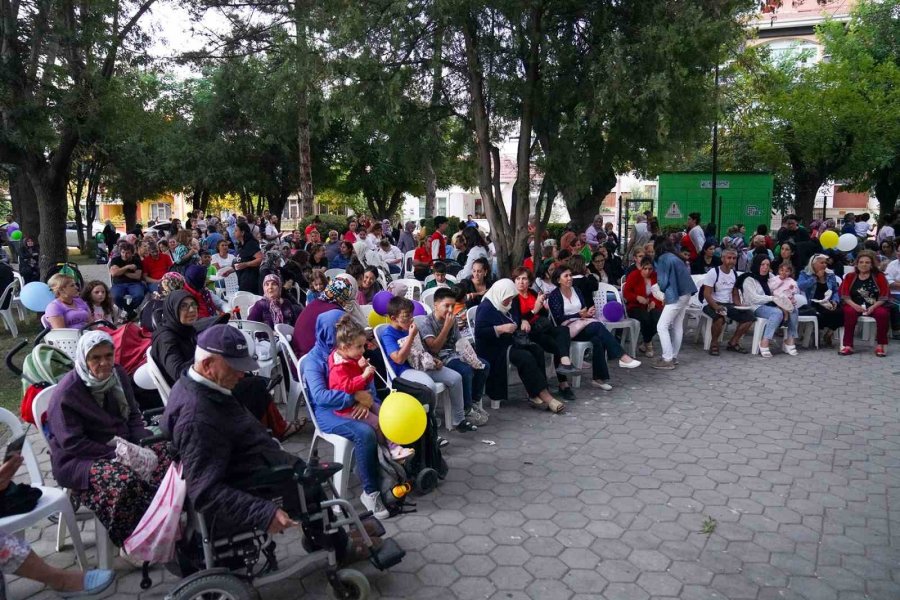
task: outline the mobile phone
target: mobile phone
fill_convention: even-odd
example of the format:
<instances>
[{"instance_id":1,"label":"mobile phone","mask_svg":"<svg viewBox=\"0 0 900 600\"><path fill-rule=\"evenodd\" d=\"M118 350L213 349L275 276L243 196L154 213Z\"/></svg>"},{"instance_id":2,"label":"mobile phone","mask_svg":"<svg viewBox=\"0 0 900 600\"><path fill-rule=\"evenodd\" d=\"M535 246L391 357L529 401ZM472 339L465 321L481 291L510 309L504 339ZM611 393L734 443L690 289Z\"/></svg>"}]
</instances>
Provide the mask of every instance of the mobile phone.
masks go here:
<instances>
[{"instance_id":1,"label":"mobile phone","mask_svg":"<svg viewBox=\"0 0 900 600\"><path fill-rule=\"evenodd\" d=\"M7 461L17 454L21 454L24 444L26 438L31 425L29 424L25 431L19 436L9 442L6 449L3 462Z\"/></svg>"}]
</instances>

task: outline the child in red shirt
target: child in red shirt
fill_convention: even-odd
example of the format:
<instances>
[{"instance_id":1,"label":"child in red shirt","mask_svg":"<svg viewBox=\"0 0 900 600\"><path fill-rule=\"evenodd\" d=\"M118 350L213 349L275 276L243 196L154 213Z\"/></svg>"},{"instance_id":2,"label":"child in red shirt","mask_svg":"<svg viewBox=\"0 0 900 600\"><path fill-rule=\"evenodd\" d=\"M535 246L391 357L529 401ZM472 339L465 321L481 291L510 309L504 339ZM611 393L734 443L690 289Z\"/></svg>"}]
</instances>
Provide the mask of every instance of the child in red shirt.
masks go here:
<instances>
[{"instance_id":1,"label":"child in red shirt","mask_svg":"<svg viewBox=\"0 0 900 600\"><path fill-rule=\"evenodd\" d=\"M352 316L346 314L336 323L336 348L328 357L328 385L329 389L342 391L351 394L367 389L375 374L375 368L370 365L363 356L367 339L365 329L353 320ZM378 419L379 404L374 402L364 415L353 417L354 412L364 408L358 405L348 408L334 411L336 415L346 418L355 418L363 421L375 429L382 444L386 442L393 460L402 460L414 455L414 450L396 444L384 438L379 428Z\"/></svg>"}]
</instances>

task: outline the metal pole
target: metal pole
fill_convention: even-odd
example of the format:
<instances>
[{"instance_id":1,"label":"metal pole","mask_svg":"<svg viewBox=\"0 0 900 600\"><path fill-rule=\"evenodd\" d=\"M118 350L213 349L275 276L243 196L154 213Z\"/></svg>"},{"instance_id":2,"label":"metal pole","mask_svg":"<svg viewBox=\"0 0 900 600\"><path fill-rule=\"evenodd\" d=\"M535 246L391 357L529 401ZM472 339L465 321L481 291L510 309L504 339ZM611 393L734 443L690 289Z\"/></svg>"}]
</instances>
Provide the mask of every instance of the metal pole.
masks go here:
<instances>
[{"instance_id":1,"label":"metal pole","mask_svg":"<svg viewBox=\"0 0 900 600\"><path fill-rule=\"evenodd\" d=\"M826 219L827 199L827 194L823 194L823 202L822 219L823 223Z\"/></svg>"},{"instance_id":2,"label":"metal pole","mask_svg":"<svg viewBox=\"0 0 900 600\"><path fill-rule=\"evenodd\" d=\"M716 60L715 70L714 91L714 124L713 129L712 152L711 211L711 222L716 223L716 209L718 154L718 97L719 75L719 69L718 60Z\"/></svg>"}]
</instances>

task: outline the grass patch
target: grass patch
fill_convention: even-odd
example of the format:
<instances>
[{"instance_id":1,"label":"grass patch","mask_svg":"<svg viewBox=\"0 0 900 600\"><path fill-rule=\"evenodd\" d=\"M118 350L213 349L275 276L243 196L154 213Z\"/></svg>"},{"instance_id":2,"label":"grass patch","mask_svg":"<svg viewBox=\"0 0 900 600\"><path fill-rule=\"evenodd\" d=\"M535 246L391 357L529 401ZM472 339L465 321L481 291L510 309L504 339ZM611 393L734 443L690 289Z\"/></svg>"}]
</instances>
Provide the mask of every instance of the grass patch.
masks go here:
<instances>
[{"instance_id":1,"label":"grass patch","mask_svg":"<svg viewBox=\"0 0 900 600\"><path fill-rule=\"evenodd\" d=\"M43 328L39 321L38 315L26 311L26 322L17 322L19 333L18 338L13 338L7 330L0 328L0 360L4 360L11 349L22 340L26 339L30 342ZM4 372L0 379L0 405L18 416L22 395L22 379L7 370L4 361L2 368ZM28 348L22 350L16 355L15 364L20 367L27 353L32 349L30 343Z\"/></svg>"}]
</instances>

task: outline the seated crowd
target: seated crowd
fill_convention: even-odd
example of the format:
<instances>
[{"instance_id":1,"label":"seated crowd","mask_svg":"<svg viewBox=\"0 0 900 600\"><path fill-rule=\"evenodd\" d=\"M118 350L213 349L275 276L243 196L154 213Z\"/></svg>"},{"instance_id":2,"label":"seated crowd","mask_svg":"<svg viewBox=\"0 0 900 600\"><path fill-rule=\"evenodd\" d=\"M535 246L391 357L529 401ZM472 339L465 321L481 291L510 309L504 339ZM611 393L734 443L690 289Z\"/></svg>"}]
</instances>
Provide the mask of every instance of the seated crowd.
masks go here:
<instances>
[{"instance_id":1,"label":"seated crowd","mask_svg":"<svg viewBox=\"0 0 900 600\"><path fill-rule=\"evenodd\" d=\"M890 329L900 339L896 298L900 293L900 267L891 236L881 241L878 255L862 240L850 257L823 250L817 239L829 227L805 230L791 217L772 241L764 231L743 245L744 226L732 228L720 244L700 226L700 215L693 213L683 235L661 235L652 215L639 217L625 247L600 214L584 232L567 231L558 239L529 239L526 261L507 278L496 277L494 247L472 221L448 241L446 218L436 217L430 234L411 222L392 228L390 222L350 218L345 232L330 231L324 244L316 223L280 238L275 219L233 217L224 222L193 216L184 230L172 225L166 240L127 236L110 259L111 288L93 280L81 292L72 276L57 274L48 282L56 297L45 316L49 327L79 328L98 320L117 323L137 317L153 335L149 354L171 390L162 423L184 462L189 497L202 510L209 510L235 526L278 532L297 524L271 502L250 496L232 484L260 464L296 464L271 437L283 439L303 430L304 421L286 422L269 394L270 381L260 375L242 332L225 324L232 315L209 281L236 274L239 290L261 295L249 308L248 319L274 328L292 327L290 346L302 363L301 377L319 430L350 439L362 488L361 503L380 519L388 516L380 495L377 446L386 445L393 459L406 460L412 451L389 443L380 432L377 416L391 380L430 389L447 388L451 430L465 435L489 424L483 396L495 403L512 400L508 372L514 366L530 407L560 414L577 398L572 381L581 377L584 349L591 349L590 385L606 392L614 390L609 361L625 371L641 367L641 360L628 354L604 308L619 298L628 317L636 320L637 349L657 370L677 369L686 316L693 303L711 322L710 355L720 354L720 339L729 323L735 327L724 343L726 351L745 355L744 337L760 323L759 353L772 358L777 333L783 329L782 351L797 356L800 316L816 317L827 347L841 328L840 355L854 353L854 328L863 316L874 320L877 356L885 356ZM147 435L130 374L116 363L114 338L102 331L88 331L79 338L73 371L60 382L48 415L53 476L96 514L118 546L130 535L148 505L171 458L164 444L150 447L152 468L131 466L117 459L117 445L133 445ZM393 294L385 310L388 323L369 329L369 313L376 294L385 289ZM419 314L400 273L417 280L426 314ZM553 377L547 376L545 357L553 363ZM326 277L325 267L343 270Z\"/></svg>"}]
</instances>

